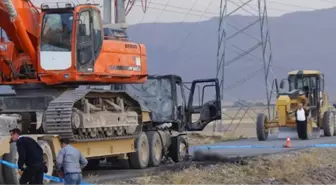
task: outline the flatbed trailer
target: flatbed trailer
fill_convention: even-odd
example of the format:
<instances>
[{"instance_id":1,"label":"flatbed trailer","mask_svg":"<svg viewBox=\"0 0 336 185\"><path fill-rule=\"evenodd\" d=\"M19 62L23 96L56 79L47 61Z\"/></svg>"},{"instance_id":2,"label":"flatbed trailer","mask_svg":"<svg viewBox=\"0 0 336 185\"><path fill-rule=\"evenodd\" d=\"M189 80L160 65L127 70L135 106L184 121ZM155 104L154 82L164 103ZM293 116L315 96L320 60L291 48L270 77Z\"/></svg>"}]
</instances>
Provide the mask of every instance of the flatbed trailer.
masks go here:
<instances>
[{"instance_id":1,"label":"flatbed trailer","mask_svg":"<svg viewBox=\"0 0 336 185\"><path fill-rule=\"evenodd\" d=\"M79 149L88 160L88 164L87 168L98 168L101 160L112 161L116 159L127 160L131 168L140 169L152 166L159 166L165 156L171 159L175 162L181 162L188 154L188 144L185 135L186 131L201 131L212 121L221 119L221 106L219 92L219 84L217 79L211 79L195 80L191 84L188 102L186 99L184 84L179 76L173 75L165 75L163 76L150 76L147 82L143 84L132 85L131 88L138 92L130 91L126 92L134 97L141 106L141 123L137 128L138 130L131 136L124 136L116 138L98 138L87 140L71 141L71 145ZM0 157L4 160L16 164L18 157L15 142L10 143L9 129L18 128L27 130L27 125L22 124L23 117L25 116L25 112L16 111L18 113L8 113L0 115L0 122L1 134L0 141L1 145L0 152ZM44 159L48 168L48 175L55 175L54 164L57 155L61 148L60 141L61 135L53 134L32 134L23 132L23 136L33 137L43 149ZM1 165L0 170L0 184L19 184L19 176L16 169L11 168ZM32 119L29 128L33 131L43 131L43 129L36 129L43 124L43 119L36 114L36 120ZM0 96L0 108L9 107L8 99L19 100L14 96ZM204 94L208 88L214 89L215 100L204 102ZM195 99L197 87L202 96L202 101L199 95L200 104L196 106L192 103ZM195 114L199 115L199 119L195 122L191 119ZM198 85L203 85L202 92L201 90ZM27 123L27 116L26 119L24 123ZM182 95L178 98L178 94Z\"/></svg>"}]
</instances>

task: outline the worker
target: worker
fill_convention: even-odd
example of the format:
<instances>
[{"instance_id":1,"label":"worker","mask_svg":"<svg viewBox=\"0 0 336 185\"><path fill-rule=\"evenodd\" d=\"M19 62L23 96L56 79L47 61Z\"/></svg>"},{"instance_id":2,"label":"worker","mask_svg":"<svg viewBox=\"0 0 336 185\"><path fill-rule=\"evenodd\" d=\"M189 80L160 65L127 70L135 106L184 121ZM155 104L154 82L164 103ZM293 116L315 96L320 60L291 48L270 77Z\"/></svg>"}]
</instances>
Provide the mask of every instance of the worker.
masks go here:
<instances>
[{"instance_id":1,"label":"worker","mask_svg":"<svg viewBox=\"0 0 336 185\"><path fill-rule=\"evenodd\" d=\"M15 128L11 130L10 129L11 141L16 142L17 149L18 153L18 172L20 176L20 181L19 179L20 184L43 184L43 173L45 170L45 165L43 159L43 150L39 144L33 139L29 137L25 137L21 136L21 132L19 128ZM26 167L23 166L25 165Z\"/></svg>"},{"instance_id":2,"label":"worker","mask_svg":"<svg viewBox=\"0 0 336 185\"><path fill-rule=\"evenodd\" d=\"M303 108L303 104L300 102L298 106L298 108L296 112L296 120L297 124L301 126L303 125L307 125L307 118L309 114L309 112L305 109Z\"/></svg>"},{"instance_id":3,"label":"worker","mask_svg":"<svg viewBox=\"0 0 336 185\"><path fill-rule=\"evenodd\" d=\"M65 185L76 184L80 184L82 179L82 175L81 173L82 169L86 166L88 162L86 159L79 150L71 146L69 140L67 139L62 139L60 140L62 149L60 151L57 157L56 162L56 167L58 171L62 171L64 175L64 183Z\"/></svg>"}]
</instances>

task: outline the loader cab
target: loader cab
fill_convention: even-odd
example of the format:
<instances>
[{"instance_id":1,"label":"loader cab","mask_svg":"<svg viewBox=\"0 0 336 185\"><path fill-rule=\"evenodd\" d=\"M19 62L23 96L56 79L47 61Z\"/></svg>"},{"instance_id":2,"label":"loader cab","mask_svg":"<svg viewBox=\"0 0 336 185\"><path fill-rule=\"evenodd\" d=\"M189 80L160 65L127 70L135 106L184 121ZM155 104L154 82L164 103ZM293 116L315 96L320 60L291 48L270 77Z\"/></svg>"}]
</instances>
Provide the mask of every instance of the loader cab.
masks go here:
<instances>
[{"instance_id":1,"label":"loader cab","mask_svg":"<svg viewBox=\"0 0 336 185\"><path fill-rule=\"evenodd\" d=\"M41 5L42 15L42 22L40 44L40 58L41 68L45 70L65 70L70 69L73 65L79 72L93 72L94 64L101 50L103 41L103 28L99 9L93 5L87 4L75 6L74 4L68 3L51 3L45 4L45 3ZM72 59L76 59L74 63Z\"/></svg>"},{"instance_id":2,"label":"loader cab","mask_svg":"<svg viewBox=\"0 0 336 185\"><path fill-rule=\"evenodd\" d=\"M312 108L312 109L316 109L318 110L323 104L324 82L324 74L323 74L318 71L309 70L306 70L302 71L294 71L289 73L288 75L288 79L287 80L289 85L289 89L288 89L290 93L294 93L296 91L300 93L304 93L304 95L308 98L309 102L308 106ZM281 80L280 88L283 88L284 84L284 79L282 82Z\"/></svg>"}]
</instances>

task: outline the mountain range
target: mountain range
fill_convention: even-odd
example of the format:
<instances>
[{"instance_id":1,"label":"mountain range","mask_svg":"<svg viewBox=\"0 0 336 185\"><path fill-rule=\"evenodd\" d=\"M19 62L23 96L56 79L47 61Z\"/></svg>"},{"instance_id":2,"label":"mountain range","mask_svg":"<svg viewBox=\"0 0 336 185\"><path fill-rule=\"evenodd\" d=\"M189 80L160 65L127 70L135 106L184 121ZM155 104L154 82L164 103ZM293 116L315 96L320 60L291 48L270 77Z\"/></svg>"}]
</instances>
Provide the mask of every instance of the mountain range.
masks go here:
<instances>
[{"instance_id":1,"label":"mountain range","mask_svg":"<svg viewBox=\"0 0 336 185\"><path fill-rule=\"evenodd\" d=\"M270 35L272 54L272 72L269 79L272 80L273 76L279 80L286 78L287 73L292 70L299 69L314 69L319 70L325 74L326 88L331 99L335 99L336 88L333 84L336 64L335 56L336 52L336 24L332 21L336 16L336 8L330 8L321 10L289 13L279 17L268 17L268 28ZM133 25L128 30L129 37L134 41L144 43L147 49L148 63L148 69L151 74L177 74L183 77L187 82L197 78L216 77L216 59L218 36L218 18L214 18L206 21L193 23L148 23ZM262 61L256 58L262 58L261 48L252 52L253 56L249 55L243 57L225 68L224 87L232 87L232 85L248 76L248 80L232 88L227 89L224 93L229 95L223 98L233 100L235 99L256 100L266 99L265 88L264 73L262 69L259 73L252 75L248 75L263 67ZM227 56L226 61L232 59L244 50L246 51L259 42L261 37L260 32L260 24L256 24L227 41ZM237 28L242 28L258 19L258 16L247 16L235 15L227 18L228 23L232 27L228 27L227 34L229 36L235 33Z\"/></svg>"}]
</instances>

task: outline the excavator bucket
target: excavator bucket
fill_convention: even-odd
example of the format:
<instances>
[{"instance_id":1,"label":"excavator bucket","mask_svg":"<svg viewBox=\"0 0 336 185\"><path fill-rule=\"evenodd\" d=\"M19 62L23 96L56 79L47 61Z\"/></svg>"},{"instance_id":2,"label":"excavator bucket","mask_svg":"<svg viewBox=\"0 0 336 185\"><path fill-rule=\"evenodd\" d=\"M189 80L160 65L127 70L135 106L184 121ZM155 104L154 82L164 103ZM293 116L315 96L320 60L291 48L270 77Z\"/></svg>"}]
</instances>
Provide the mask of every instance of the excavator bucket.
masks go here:
<instances>
[{"instance_id":1,"label":"excavator bucket","mask_svg":"<svg viewBox=\"0 0 336 185\"><path fill-rule=\"evenodd\" d=\"M278 129L278 139L287 139L285 138L290 137L292 139L298 139L298 134L296 128L284 127L282 127ZM315 139L320 138L321 133L321 129L317 127L313 127L311 139Z\"/></svg>"}]
</instances>

